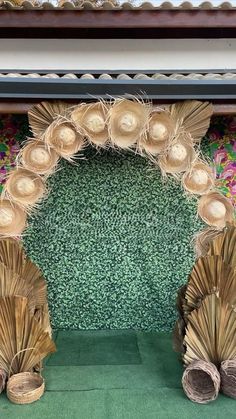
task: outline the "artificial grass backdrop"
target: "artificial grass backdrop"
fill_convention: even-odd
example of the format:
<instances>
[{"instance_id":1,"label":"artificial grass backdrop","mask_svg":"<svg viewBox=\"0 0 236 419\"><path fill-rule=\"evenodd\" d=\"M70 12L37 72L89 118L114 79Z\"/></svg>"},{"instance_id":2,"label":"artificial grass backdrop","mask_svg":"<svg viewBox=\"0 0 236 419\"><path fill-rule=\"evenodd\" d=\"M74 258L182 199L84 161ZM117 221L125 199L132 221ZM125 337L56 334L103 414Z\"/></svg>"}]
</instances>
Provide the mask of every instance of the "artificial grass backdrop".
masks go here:
<instances>
[{"instance_id":1,"label":"artificial grass backdrop","mask_svg":"<svg viewBox=\"0 0 236 419\"><path fill-rule=\"evenodd\" d=\"M170 331L176 318L175 305L175 296L177 288L185 282L194 262L194 257L190 242L193 236L201 227L201 223L196 217L196 200L186 200L179 184L174 181L163 183L159 170L154 170L145 159L130 153L119 153L111 150L98 152L90 147L85 153L85 158L78 161L78 165L74 166L66 162L62 162L59 170L49 181L50 193L37 214L31 219L24 241L29 256L40 266L47 280L50 306L53 327L57 329L126 329L131 328L147 330ZM25 140L28 128L26 119L18 116L22 128L16 138L21 142Z\"/></svg>"},{"instance_id":2,"label":"artificial grass backdrop","mask_svg":"<svg viewBox=\"0 0 236 419\"><path fill-rule=\"evenodd\" d=\"M179 185L172 181L163 184L159 171L151 170L146 160L132 154L119 154L111 150L98 153L92 148L85 153L85 159L79 161L77 167L64 162L60 165L60 170L50 180L49 185L50 193L41 210L31 221L25 241L26 248L30 256L42 269L47 280L53 327L57 329L120 329L129 328L164 331L170 331L176 316L175 309L175 294L178 287L185 282L194 260L190 242L193 235L200 227L200 222L196 218L196 200L189 201L184 197Z\"/></svg>"}]
</instances>

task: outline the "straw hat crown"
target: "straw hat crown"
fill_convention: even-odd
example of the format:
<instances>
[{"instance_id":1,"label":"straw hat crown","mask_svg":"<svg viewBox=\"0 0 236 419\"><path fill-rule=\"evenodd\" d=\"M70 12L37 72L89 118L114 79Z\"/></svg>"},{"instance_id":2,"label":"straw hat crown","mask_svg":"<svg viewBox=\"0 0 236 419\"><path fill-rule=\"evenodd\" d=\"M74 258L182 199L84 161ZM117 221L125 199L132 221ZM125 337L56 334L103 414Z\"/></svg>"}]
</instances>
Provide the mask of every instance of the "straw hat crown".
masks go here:
<instances>
[{"instance_id":1,"label":"straw hat crown","mask_svg":"<svg viewBox=\"0 0 236 419\"><path fill-rule=\"evenodd\" d=\"M80 150L82 149L84 142L83 136L77 132L75 127L71 122L66 121L62 118L55 121L49 126L45 133L44 138L46 144L51 147L62 157L69 160Z\"/></svg>"},{"instance_id":2,"label":"straw hat crown","mask_svg":"<svg viewBox=\"0 0 236 419\"><path fill-rule=\"evenodd\" d=\"M14 201L25 207L29 207L34 205L38 201L42 198L45 192L45 185L41 177L30 170L19 167L11 172L8 178L4 188L4 193L6 194Z\"/></svg>"},{"instance_id":3,"label":"straw hat crown","mask_svg":"<svg viewBox=\"0 0 236 419\"><path fill-rule=\"evenodd\" d=\"M184 174L182 181L184 187L187 192L194 194L202 195L210 191L211 188L213 187L214 183L213 173L210 167L203 162L199 161L196 161L191 167L189 171Z\"/></svg>"},{"instance_id":4,"label":"straw hat crown","mask_svg":"<svg viewBox=\"0 0 236 419\"><path fill-rule=\"evenodd\" d=\"M106 123L107 119L108 108L103 102L97 102L92 104L82 104L75 108L71 115L73 121L79 132L84 132L85 136L93 143L97 145L103 145L108 139L108 128Z\"/></svg>"},{"instance_id":5,"label":"straw hat crown","mask_svg":"<svg viewBox=\"0 0 236 419\"><path fill-rule=\"evenodd\" d=\"M179 173L184 172L189 169L193 161L196 157L196 153L193 146L190 135L186 135L175 139L171 142L165 154L159 158L159 164L162 171L164 173L178 174Z\"/></svg>"},{"instance_id":6,"label":"straw hat crown","mask_svg":"<svg viewBox=\"0 0 236 419\"><path fill-rule=\"evenodd\" d=\"M226 224L226 222L232 222L234 218L234 209L232 203L228 199L218 192L210 192L207 194L202 196L199 201L198 206L198 213L201 218L209 225L218 228L223 228Z\"/></svg>"},{"instance_id":7,"label":"straw hat crown","mask_svg":"<svg viewBox=\"0 0 236 419\"><path fill-rule=\"evenodd\" d=\"M25 168L34 172L41 175L48 174L52 173L58 161L59 157L55 150L46 146L45 142L38 140L32 140L24 147L21 153L21 160L22 164Z\"/></svg>"},{"instance_id":8,"label":"straw hat crown","mask_svg":"<svg viewBox=\"0 0 236 419\"><path fill-rule=\"evenodd\" d=\"M0 236L7 237L13 237L21 235L26 226L26 214L20 206L14 203L13 203L6 199L2 199L0 202Z\"/></svg>"},{"instance_id":9,"label":"straw hat crown","mask_svg":"<svg viewBox=\"0 0 236 419\"><path fill-rule=\"evenodd\" d=\"M137 101L133 101L125 99L120 99L115 101L109 113L110 119L110 134L111 142L115 145L121 148L128 148L132 146L141 138L142 134L146 131L148 122L149 114L149 110L148 106L143 105Z\"/></svg>"},{"instance_id":10,"label":"straw hat crown","mask_svg":"<svg viewBox=\"0 0 236 419\"><path fill-rule=\"evenodd\" d=\"M140 147L144 149L148 153L154 155L158 154L164 150L168 145L169 140L173 136L175 129L175 124L173 119L169 113L164 111L153 111L150 117L148 130L147 132L146 139L144 135L140 142Z\"/></svg>"}]
</instances>

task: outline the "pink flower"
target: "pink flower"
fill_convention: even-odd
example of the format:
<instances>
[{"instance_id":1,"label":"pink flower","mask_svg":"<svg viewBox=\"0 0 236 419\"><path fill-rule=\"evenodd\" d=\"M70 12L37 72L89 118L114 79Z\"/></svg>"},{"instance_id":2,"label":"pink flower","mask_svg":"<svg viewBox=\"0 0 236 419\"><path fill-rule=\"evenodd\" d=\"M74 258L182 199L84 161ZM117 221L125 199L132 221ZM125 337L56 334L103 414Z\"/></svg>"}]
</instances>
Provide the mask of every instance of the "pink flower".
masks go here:
<instances>
[{"instance_id":1,"label":"pink flower","mask_svg":"<svg viewBox=\"0 0 236 419\"><path fill-rule=\"evenodd\" d=\"M226 162L228 158L227 152L224 150L217 150L214 155L214 157L215 163L219 165L220 164L223 162Z\"/></svg>"}]
</instances>

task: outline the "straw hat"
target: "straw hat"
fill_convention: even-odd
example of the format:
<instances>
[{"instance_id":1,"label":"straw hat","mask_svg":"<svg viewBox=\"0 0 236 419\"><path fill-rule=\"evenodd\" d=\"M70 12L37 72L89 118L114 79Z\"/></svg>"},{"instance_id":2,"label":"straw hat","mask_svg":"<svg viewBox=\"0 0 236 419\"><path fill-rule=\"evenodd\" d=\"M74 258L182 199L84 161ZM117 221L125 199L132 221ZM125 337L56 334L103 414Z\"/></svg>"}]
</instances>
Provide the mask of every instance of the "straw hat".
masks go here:
<instances>
[{"instance_id":1,"label":"straw hat","mask_svg":"<svg viewBox=\"0 0 236 419\"><path fill-rule=\"evenodd\" d=\"M26 226L26 214L23 209L18 206L17 204L13 203L6 199L2 199L0 202L0 236L11 237L18 236L22 233Z\"/></svg>"},{"instance_id":2,"label":"straw hat","mask_svg":"<svg viewBox=\"0 0 236 419\"><path fill-rule=\"evenodd\" d=\"M32 131L35 137L37 138L41 137L52 122L59 116L65 116L70 106L69 104L61 101L57 101L47 102L45 101L33 106L28 113L29 124Z\"/></svg>"},{"instance_id":3,"label":"straw hat","mask_svg":"<svg viewBox=\"0 0 236 419\"><path fill-rule=\"evenodd\" d=\"M11 172L8 178L4 188L4 193L8 195L11 199L24 207L30 207L34 206L36 202L40 200L43 196L45 192L45 185L41 177L33 172L23 168L19 167Z\"/></svg>"},{"instance_id":4,"label":"straw hat","mask_svg":"<svg viewBox=\"0 0 236 419\"><path fill-rule=\"evenodd\" d=\"M193 194L203 195L204 194L208 193L211 188L213 187L214 183L213 173L210 167L206 164L200 161L196 161L192 166L189 171L184 174L182 181L184 188L189 192Z\"/></svg>"},{"instance_id":5,"label":"straw hat","mask_svg":"<svg viewBox=\"0 0 236 419\"><path fill-rule=\"evenodd\" d=\"M82 104L75 108L71 115L73 121L79 132L83 131L88 139L93 143L97 145L103 145L107 141L109 137L107 125L106 126L107 112L108 110L105 104L101 102L97 102L92 104Z\"/></svg>"},{"instance_id":6,"label":"straw hat","mask_svg":"<svg viewBox=\"0 0 236 419\"><path fill-rule=\"evenodd\" d=\"M149 154L155 155L163 151L167 147L169 139L174 135L175 124L173 118L167 112L161 111L154 111L151 115L149 122L149 128L147 132L147 138L143 137L139 143L140 147L144 149Z\"/></svg>"},{"instance_id":7,"label":"straw hat","mask_svg":"<svg viewBox=\"0 0 236 419\"><path fill-rule=\"evenodd\" d=\"M42 175L52 173L58 161L59 157L55 150L48 148L43 141L38 140L34 140L29 142L23 149L21 153L22 163L25 168Z\"/></svg>"},{"instance_id":8,"label":"straw hat","mask_svg":"<svg viewBox=\"0 0 236 419\"><path fill-rule=\"evenodd\" d=\"M198 214L208 225L213 226L217 228L223 228L227 222L232 222L233 218L234 210L233 206L229 200L218 192L211 192L202 196L199 201L198 206Z\"/></svg>"},{"instance_id":9,"label":"straw hat","mask_svg":"<svg viewBox=\"0 0 236 419\"><path fill-rule=\"evenodd\" d=\"M186 135L174 140L170 145L166 153L159 157L159 164L161 169L163 173L168 173L177 174L185 171L189 169L191 164L196 157L196 154L190 137Z\"/></svg>"},{"instance_id":10,"label":"straw hat","mask_svg":"<svg viewBox=\"0 0 236 419\"><path fill-rule=\"evenodd\" d=\"M121 148L126 148L130 147L136 143L141 137L147 128L149 113L150 112L148 106L143 105L137 101L133 101L125 99L120 99L115 101L109 113L110 115L110 126L109 126L111 142L115 145Z\"/></svg>"},{"instance_id":11,"label":"straw hat","mask_svg":"<svg viewBox=\"0 0 236 419\"><path fill-rule=\"evenodd\" d=\"M77 132L73 124L62 119L58 119L51 124L48 128L45 133L44 138L46 144L51 147L62 157L69 160L80 150L81 150L84 144L84 139L82 135Z\"/></svg>"}]
</instances>

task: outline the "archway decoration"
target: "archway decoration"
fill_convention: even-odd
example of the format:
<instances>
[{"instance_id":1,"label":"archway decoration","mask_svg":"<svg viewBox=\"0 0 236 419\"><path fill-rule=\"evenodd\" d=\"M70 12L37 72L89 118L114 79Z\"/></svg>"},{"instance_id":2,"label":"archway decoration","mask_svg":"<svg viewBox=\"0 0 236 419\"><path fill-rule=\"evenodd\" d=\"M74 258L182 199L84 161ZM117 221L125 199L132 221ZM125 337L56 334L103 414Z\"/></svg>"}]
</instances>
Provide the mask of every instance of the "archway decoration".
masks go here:
<instances>
[{"instance_id":1,"label":"archway decoration","mask_svg":"<svg viewBox=\"0 0 236 419\"><path fill-rule=\"evenodd\" d=\"M17 157L17 166L9 175L1 195L0 210L0 237L20 237L27 227L27 217L47 193L46 182L48 177L54 173L61 157L73 163L77 154L82 153L84 148L90 144L98 149L107 147L111 147L118 150L130 150L147 158L155 168L159 167L164 177L173 176L181 182L184 192L191 196L198 198L198 215L206 224L214 229L222 229L226 223L233 221L233 207L230 201L226 198L216 189L212 169L201 155L199 145L209 126L213 106L209 102L187 101L160 108L148 103L142 103L136 99L118 99L108 102L97 101L93 103L76 105L72 107L68 104L61 102L44 102L33 107L29 112L29 121L34 137L28 140Z\"/></svg>"},{"instance_id":2,"label":"archway decoration","mask_svg":"<svg viewBox=\"0 0 236 419\"><path fill-rule=\"evenodd\" d=\"M0 243L3 249L12 248L16 254L23 254L21 244L14 239L20 239L27 229L27 216L36 210L43 198L47 196L47 180L57 169L60 159L65 159L74 164L86 146L91 145L97 149L112 148L120 151L129 150L148 159L153 168L160 169L163 177L173 176L182 186L184 193L198 200L197 214L208 225L197 237L196 243L197 261L186 285L179 291L178 300L179 318L176 324L175 333L176 349L180 351L186 368L183 378L183 386L188 397L192 400L203 403L216 399L220 386L220 379L219 367L223 370L225 392L229 393L227 377L228 366L223 363L236 358L235 345L236 319L234 310L236 289L235 261L233 257L235 241L234 210L232 203L217 190L212 169L205 158L201 155L200 142L208 129L212 112L212 106L209 102L187 101L160 108L150 103L141 103L137 98L127 99L122 98L107 102L101 101L79 104L74 106L61 102L44 102L33 107L29 113L29 122L34 137L27 140L16 159L16 167L9 173L0 200ZM6 290L5 301L0 297L0 322L6 311L10 310L12 314L9 319L10 324L18 309L25 309L27 290L19 290L20 283L16 281L16 290L10 298ZM46 348L42 348L42 354L55 351L55 347L50 339L50 323L46 296L40 314L33 312L33 322L38 321L41 327L38 334L44 334ZM228 326L223 322L225 312L231 328L221 341L215 341L215 331L222 336L222 330ZM200 371L198 386L192 387L192 375L196 376L196 371ZM201 350L211 320L212 329L207 336L207 349ZM219 346L222 342L227 344L229 349L222 355L219 351ZM4 267L5 276L17 268L11 269L5 258ZM224 279L228 280L227 291L223 290ZM39 358L29 365L36 369ZM27 310L22 322L26 322L29 314ZM222 319L221 329L217 323L217 318ZM39 273L35 281L38 285L41 279ZM5 381L6 372L0 361ZM202 394L203 381L206 387ZM23 263L27 259L24 254ZM29 347L21 349L28 351Z\"/></svg>"}]
</instances>

